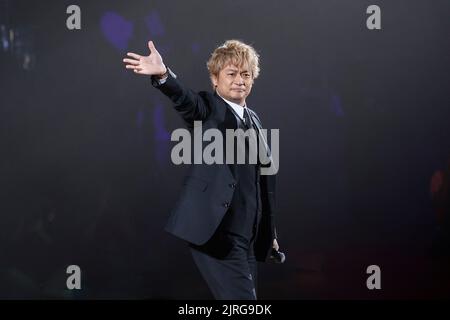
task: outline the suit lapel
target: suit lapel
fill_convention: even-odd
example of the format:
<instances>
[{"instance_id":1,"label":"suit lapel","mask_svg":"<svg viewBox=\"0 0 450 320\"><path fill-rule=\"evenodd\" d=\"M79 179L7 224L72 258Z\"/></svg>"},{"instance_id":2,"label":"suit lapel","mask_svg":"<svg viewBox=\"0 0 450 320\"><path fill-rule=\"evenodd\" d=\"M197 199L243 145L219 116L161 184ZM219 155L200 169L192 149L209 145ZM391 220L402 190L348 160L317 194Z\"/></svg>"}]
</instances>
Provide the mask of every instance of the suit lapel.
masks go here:
<instances>
[{"instance_id":1,"label":"suit lapel","mask_svg":"<svg viewBox=\"0 0 450 320\"><path fill-rule=\"evenodd\" d=\"M261 132L262 126L261 121L260 123L259 119L253 111L254 110L248 109L250 116L251 120L255 125L257 129L258 133L259 140L262 141L263 145L265 149L266 153L272 163L272 159L271 152L269 146L267 142L267 136L266 136Z\"/></svg>"},{"instance_id":2,"label":"suit lapel","mask_svg":"<svg viewBox=\"0 0 450 320\"><path fill-rule=\"evenodd\" d=\"M231 109L232 109L215 91L214 93L217 103L217 114L219 122L219 129L226 137L226 129L232 129L236 130L238 126L236 117ZM254 111L248 108L249 114L252 122L255 126L258 133L259 139L263 144L265 151L271 162L272 162L272 157L271 152L269 146L267 142L267 136L263 135L261 131L262 125L259 119L256 115Z\"/></svg>"}]
</instances>

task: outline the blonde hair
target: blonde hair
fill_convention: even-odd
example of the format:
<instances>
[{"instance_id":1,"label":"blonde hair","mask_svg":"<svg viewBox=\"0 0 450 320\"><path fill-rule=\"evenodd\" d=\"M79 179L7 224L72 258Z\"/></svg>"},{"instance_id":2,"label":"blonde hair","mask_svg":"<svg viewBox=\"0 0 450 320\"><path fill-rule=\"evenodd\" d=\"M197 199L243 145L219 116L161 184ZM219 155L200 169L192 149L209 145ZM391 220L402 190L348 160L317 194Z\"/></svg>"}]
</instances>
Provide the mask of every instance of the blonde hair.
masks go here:
<instances>
[{"instance_id":1,"label":"blonde hair","mask_svg":"<svg viewBox=\"0 0 450 320\"><path fill-rule=\"evenodd\" d=\"M248 66L253 79L256 79L259 75L260 71L259 62L259 55L253 47L238 40L227 40L225 43L215 49L211 55L207 63L207 67L210 75L218 76L220 71L230 63L239 67Z\"/></svg>"}]
</instances>

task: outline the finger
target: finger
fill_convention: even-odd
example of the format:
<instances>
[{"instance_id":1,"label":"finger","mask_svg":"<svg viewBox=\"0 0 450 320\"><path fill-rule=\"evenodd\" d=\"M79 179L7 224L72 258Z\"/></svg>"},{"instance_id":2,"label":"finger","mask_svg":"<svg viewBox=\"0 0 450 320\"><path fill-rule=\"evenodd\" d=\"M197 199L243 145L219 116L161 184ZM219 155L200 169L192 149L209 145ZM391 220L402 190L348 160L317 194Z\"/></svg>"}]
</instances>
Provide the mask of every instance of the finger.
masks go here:
<instances>
[{"instance_id":1,"label":"finger","mask_svg":"<svg viewBox=\"0 0 450 320\"><path fill-rule=\"evenodd\" d=\"M133 65L138 65L140 62L141 61L130 59L123 59L123 62Z\"/></svg>"},{"instance_id":2,"label":"finger","mask_svg":"<svg viewBox=\"0 0 450 320\"><path fill-rule=\"evenodd\" d=\"M131 65L126 65L126 68L129 69L134 69L132 70L137 69L141 69L137 66Z\"/></svg>"},{"instance_id":3,"label":"finger","mask_svg":"<svg viewBox=\"0 0 450 320\"><path fill-rule=\"evenodd\" d=\"M137 54L133 53L128 52L130 53L127 53L127 56L129 56L135 59L139 60L139 59L143 57Z\"/></svg>"},{"instance_id":4,"label":"finger","mask_svg":"<svg viewBox=\"0 0 450 320\"><path fill-rule=\"evenodd\" d=\"M125 59L127 58L123 59L123 62L134 65L138 65L140 62L139 60L129 59Z\"/></svg>"},{"instance_id":5,"label":"finger","mask_svg":"<svg viewBox=\"0 0 450 320\"><path fill-rule=\"evenodd\" d=\"M149 41L148 44L149 49L150 49L151 54L156 53L154 52L158 52L157 51L154 45L153 41Z\"/></svg>"}]
</instances>

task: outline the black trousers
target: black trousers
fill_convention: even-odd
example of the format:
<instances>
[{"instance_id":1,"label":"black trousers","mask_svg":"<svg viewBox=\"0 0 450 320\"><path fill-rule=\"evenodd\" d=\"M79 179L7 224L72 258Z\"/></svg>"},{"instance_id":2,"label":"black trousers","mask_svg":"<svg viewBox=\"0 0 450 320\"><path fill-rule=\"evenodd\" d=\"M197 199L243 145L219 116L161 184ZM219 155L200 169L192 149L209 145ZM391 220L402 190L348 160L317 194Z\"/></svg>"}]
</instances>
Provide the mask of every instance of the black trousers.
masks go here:
<instances>
[{"instance_id":1,"label":"black trousers","mask_svg":"<svg viewBox=\"0 0 450 320\"><path fill-rule=\"evenodd\" d=\"M197 246L190 244L190 248L194 261L201 273L216 300L256 300L257 280L257 262L254 255L254 238L250 240L235 234L219 231L208 243L202 246Z\"/></svg>"}]
</instances>

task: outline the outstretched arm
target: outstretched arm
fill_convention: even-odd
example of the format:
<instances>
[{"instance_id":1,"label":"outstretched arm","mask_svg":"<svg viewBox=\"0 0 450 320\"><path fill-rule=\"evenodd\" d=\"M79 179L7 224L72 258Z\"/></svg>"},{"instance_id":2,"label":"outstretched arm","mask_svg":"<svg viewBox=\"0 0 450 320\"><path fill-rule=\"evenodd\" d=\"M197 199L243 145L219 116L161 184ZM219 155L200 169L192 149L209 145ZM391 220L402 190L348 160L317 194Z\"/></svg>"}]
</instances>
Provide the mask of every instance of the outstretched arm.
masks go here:
<instances>
[{"instance_id":1,"label":"outstretched arm","mask_svg":"<svg viewBox=\"0 0 450 320\"><path fill-rule=\"evenodd\" d=\"M197 93L183 86L169 70L165 65L161 56L155 47L152 41L149 41L148 45L150 52L149 56L144 56L134 53L127 53L128 58L123 59L127 69L133 70L136 74L149 75L155 80L164 80L162 81L153 81L154 85L164 94L171 99L175 105L175 109L179 112L183 119L191 126L195 120L203 120L207 118L210 112L210 108L205 104L201 96Z\"/></svg>"}]
</instances>

